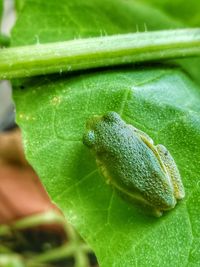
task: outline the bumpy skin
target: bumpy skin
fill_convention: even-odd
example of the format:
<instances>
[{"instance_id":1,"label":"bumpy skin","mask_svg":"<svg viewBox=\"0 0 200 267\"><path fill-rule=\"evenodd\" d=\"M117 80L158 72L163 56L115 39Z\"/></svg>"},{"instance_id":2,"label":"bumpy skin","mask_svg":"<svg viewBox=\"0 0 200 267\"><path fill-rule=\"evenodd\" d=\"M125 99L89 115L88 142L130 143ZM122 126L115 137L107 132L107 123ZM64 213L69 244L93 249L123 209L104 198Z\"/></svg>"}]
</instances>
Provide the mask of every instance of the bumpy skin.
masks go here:
<instances>
[{"instance_id":1,"label":"bumpy skin","mask_svg":"<svg viewBox=\"0 0 200 267\"><path fill-rule=\"evenodd\" d=\"M108 183L109 183L127 199L136 201L150 208L152 213L156 216L162 216L162 211L172 209L176 205L177 199L182 199L184 196L184 190L180 175L176 165L172 157L165 147L161 145L154 146L152 139L146 134L130 125L126 124L116 112L109 112L105 115L100 117L95 116L87 122L87 131L84 135L82 142L92 150L96 158L97 163Z\"/></svg>"}]
</instances>

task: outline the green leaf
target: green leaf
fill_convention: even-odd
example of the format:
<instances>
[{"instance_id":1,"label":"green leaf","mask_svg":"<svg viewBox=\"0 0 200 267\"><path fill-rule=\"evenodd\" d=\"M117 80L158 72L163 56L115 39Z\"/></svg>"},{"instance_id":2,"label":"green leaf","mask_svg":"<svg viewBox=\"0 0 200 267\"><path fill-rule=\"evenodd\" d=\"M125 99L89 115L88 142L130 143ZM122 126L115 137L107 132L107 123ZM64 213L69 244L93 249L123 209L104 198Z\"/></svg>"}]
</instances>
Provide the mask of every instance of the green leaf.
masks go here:
<instances>
[{"instance_id":1,"label":"green leaf","mask_svg":"<svg viewBox=\"0 0 200 267\"><path fill-rule=\"evenodd\" d=\"M191 261L190 255L199 239L199 224L198 217L200 204L199 199L199 168L200 154L198 148L200 144L199 107L200 96L198 91L186 76L179 70L122 70L81 75L66 79L57 77L54 81L46 79L35 84L26 85L30 90L20 91L15 96L18 113L18 121L24 132L27 156L40 176L53 200L58 204L67 217L94 249L97 254L101 266L149 266L149 261L154 266L184 266ZM86 119L93 114L103 114L109 110L114 110L121 114L125 120L149 134L156 143L164 144L173 155L180 170L186 190L186 199L179 204L175 209L159 219L150 218L139 213L135 208L118 197L99 175L94 158L82 144L82 137L85 125ZM195 264L200 260L198 253L194 259Z\"/></svg>"},{"instance_id":2,"label":"green leaf","mask_svg":"<svg viewBox=\"0 0 200 267\"><path fill-rule=\"evenodd\" d=\"M160 11L163 15L168 16L169 20L170 18L175 21L177 22L175 23L180 23L186 27L190 26L191 27L199 27L200 25L200 1L193 0L189 1L181 0L172 0L174 1L168 0L161 1L159 0L138 0L139 3L146 3L147 5ZM194 59L184 59L178 62L184 67L184 69L192 75L192 77L196 79L196 80L200 85L200 78L199 73L200 65L200 61L199 57Z\"/></svg>"},{"instance_id":3,"label":"green leaf","mask_svg":"<svg viewBox=\"0 0 200 267\"><path fill-rule=\"evenodd\" d=\"M195 0L188 1L182 0L173 0L175 1L167 0L162 1L158 0L138 0L138 2L145 2L148 4L161 10L167 14L174 19L182 21L185 25L189 25L193 27L197 27L200 26L200 15L199 17L200 11L200 2Z\"/></svg>"},{"instance_id":4,"label":"green leaf","mask_svg":"<svg viewBox=\"0 0 200 267\"><path fill-rule=\"evenodd\" d=\"M12 34L13 38L13 46L17 46L27 44L45 43L49 42L64 41L77 38L86 37L92 37L102 35L108 35L120 33L126 33L149 30L154 30L174 28L181 28L182 24L174 21L169 18L160 11L139 3L132 4L131 1L113 0L85 0L87 1L74 0L67 3L63 0L56 2L51 0L44 3L40 0L32 0L25 4L24 9L17 21L17 25L14 29ZM34 24L30 25L30 20L34 19ZM53 16L51 16L51 12L53 12Z\"/></svg>"},{"instance_id":5,"label":"green leaf","mask_svg":"<svg viewBox=\"0 0 200 267\"><path fill-rule=\"evenodd\" d=\"M9 255L4 254L6 255L1 255L0 258L0 266L3 267L24 267L24 265L21 259L21 258L16 255L12 255L8 254Z\"/></svg>"},{"instance_id":6,"label":"green leaf","mask_svg":"<svg viewBox=\"0 0 200 267\"><path fill-rule=\"evenodd\" d=\"M26 0L15 0L15 8L18 13L20 13L24 6Z\"/></svg>"},{"instance_id":7,"label":"green leaf","mask_svg":"<svg viewBox=\"0 0 200 267\"><path fill-rule=\"evenodd\" d=\"M179 69L167 67L152 67L148 67L107 70L81 74L41 77L21 82L14 92L17 111L17 121L22 128L27 157L38 173L52 198L62 210L68 219L95 250L101 266L131 267L136 266L199 266L200 258L198 251L200 237L199 212L200 204L199 197L200 155L199 151L200 139L200 108L199 104L200 98L199 88ZM166 146L172 154L180 170L186 191L186 198L171 211L160 218L152 218L140 213L134 206L121 199L105 182L98 172L95 160L88 150L81 142L86 120L94 114L103 114L109 110L114 110L121 114L123 119L144 131L152 137L156 144L160 143ZM58 1L42 1L36 0L27 2L13 32L13 45L33 44L37 41L43 43L71 39L79 37L97 36L105 33L110 34L132 32L139 26L140 30L148 21L147 29L158 29L174 27L174 22L157 10L135 2L119 0Z\"/></svg>"}]
</instances>

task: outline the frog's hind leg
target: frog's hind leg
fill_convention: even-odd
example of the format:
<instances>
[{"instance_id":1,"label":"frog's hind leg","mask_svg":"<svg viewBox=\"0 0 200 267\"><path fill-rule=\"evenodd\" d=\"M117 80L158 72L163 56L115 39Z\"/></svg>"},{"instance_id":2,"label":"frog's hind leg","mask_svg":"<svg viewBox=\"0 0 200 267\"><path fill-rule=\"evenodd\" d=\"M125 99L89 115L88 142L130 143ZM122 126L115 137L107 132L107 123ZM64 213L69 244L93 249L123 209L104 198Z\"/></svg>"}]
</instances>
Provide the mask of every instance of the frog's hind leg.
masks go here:
<instances>
[{"instance_id":1,"label":"frog's hind leg","mask_svg":"<svg viewBox=\"0 0 200 267\"><path fill-rule=\"evenodd\" d=\"M184 198L185 194L184 189L179 171L173 158L169 152L164 146L159 144L159 145L156 146L157 150L162 161L163 162L168 173L171 178L172 183L174 190L174 195L176 199L180 199Z\"/></svg>"}]
</instances>

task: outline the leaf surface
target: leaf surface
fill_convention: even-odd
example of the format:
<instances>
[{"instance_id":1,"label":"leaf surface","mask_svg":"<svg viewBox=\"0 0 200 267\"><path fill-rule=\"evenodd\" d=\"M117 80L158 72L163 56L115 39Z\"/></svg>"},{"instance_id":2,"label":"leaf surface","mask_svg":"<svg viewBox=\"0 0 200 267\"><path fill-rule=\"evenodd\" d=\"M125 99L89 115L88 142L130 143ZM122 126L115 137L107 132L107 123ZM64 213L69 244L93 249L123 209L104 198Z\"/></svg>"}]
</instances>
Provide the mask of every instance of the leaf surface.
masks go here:
<instances>
[{"instance_id":1,"label":"leaf surface","mask_svg":"<svg viewBox=\"0 0 200 267\"><path fill-rule=\"evenodd\" d=\"M175 1L167 0L163 1L157 0L138 0L138 2L144 2L148 4L161 10L170 17L178 21L178 20L187 25L194 27L199 27L200 23L200 15L199 17L200 9L200 2L195 0L187 1L187 2L183 0L173 0Z\"/></svg>"},{"instance_id":2,"label":"leaf surface","mask_svg":"<svg viewBox=\"0 0 200 267\"><path fill-rule=\"evenodd\" d=\"M168 0L161 1L159 0L138 0L138 3L144 3L148 6L160 11L161 13L174 21L179 24L181 23L183 27L200 27L200 1L193 0L189 1L181 0L172 0L174 1ZM200 86L200 77L199 73L200 65L200 60L199 58L187 59L188 58L175 62L179 62L187 72L191 74L192 76L198 83Z\"/></svg>"},{"instance_id":3,"label":"leaf surface","mask_svg":"<svg viewBox=\"0 0 200 267\"><path fill-rule=\"evenodd\" d=\"M100 265L105 267L112 266L120 267L135 266L198 266L200 262L200 257L198 250L200 243L200 232L199 215L200 201L199 197L200 157L199 149L200 141L200 96L199 89L180 69L167 67L148 67L144 67L94 71L96 72L68 75L49 76L22 81L15 89L14 96L17 109L17 121L22 129L27 157L41 178L50 195L62 210L66 216L93 248L97 255ZM171 211L160 218L153 218L140 213L136 207L121 199L105 182L98 172L95 160L88 150L81 142L86 120L94 114L104 114L108 109L120 113L124 120L149 134L156 144L160 143L166 146L172 154L180 170L186 191L186 198ZM47 1L31 0L26 3L13 33L13 45L17 45L58 41L82 37L97 36L101 34L110 34L130 32L146 26L148 20L148 29L159 29L173 27L177 24L158 10L148 7L143 4L120 0L106 1L89 0L85 1Z\"/></svg>"}]
</instances>

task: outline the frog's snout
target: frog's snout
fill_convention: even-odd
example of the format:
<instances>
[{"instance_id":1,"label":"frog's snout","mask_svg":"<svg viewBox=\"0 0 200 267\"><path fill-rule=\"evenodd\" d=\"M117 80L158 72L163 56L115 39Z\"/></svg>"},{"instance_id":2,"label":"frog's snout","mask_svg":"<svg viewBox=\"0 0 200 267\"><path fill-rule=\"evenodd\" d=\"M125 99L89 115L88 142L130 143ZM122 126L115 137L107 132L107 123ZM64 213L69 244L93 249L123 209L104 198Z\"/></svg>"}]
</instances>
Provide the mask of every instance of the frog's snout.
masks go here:
<instances>
[{"instance_id":1,"label":"frog's snout","mask_svg":"<svg viewBox=\"0 0 200 267\"><path fill-rule=\"evenodd\" d=\"M95 134L93 130L90 130L86 132L83 136L83 144L89 147L91 147L95 145Z\"/></svg>"}]
</instances>

